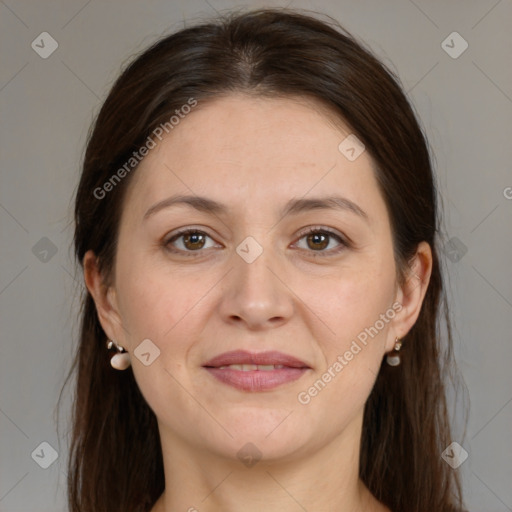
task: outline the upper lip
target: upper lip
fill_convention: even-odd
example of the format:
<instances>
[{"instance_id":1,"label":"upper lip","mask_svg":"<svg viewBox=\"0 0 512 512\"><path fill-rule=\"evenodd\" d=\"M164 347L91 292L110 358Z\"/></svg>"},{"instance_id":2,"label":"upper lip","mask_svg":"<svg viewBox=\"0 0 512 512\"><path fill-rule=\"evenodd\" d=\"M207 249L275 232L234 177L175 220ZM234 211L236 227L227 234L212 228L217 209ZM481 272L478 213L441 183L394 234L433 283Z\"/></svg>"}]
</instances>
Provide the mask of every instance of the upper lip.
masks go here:
<instances>
[{"instance_id":1,"label":"upper lip","mask_svg":"<svg viewBox=\"0 0 512 512\"><path fill-rule=\"evenodd\" d=\"M270 351L255 353L243 350L233 350L216 356L204 364L205 367L214 367L227 366L235 364L273 365L281 365L294 368L309 368L309 366L304 362L290 355L276 351Z\"/></svg>"}]
</instances>

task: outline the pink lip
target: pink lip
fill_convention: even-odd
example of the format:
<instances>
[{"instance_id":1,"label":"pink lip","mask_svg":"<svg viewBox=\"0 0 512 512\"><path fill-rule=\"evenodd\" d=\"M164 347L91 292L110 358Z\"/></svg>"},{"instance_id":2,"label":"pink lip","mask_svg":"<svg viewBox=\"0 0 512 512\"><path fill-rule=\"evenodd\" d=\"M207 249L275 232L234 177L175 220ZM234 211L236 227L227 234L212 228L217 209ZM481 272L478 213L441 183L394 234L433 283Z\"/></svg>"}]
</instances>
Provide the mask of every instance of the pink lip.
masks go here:
<instances>
[{"instance_id":1,"label":"pink lip","mask_svg":"<svg viewBox=\"0 0 512 512\"><path fill-rule=\"evenodd\" d=\"M205 367L213 367L228 366L234 364L277 365L281 365L293 368L309 368L309 366L304 362L292 356L276 351L271 351L256 353L249 352L244 350L236 350L234 351L226 352L215 357L204 364Z\"/></svg>"},{"instance_id":2,"label":"pink lip","mask_svg":"<svg viewBox=\"0 0 512 512\"><path fill-rule=\"evenodd\" d=\"M239 350L224 353L215 357L203 365L210 374L222 382L238 389L246 391L264 391L298 379L310 368L307 364L292 356L274 351L255 353ZM270 370L254 370L244 371L227 368L221 369L220 366L228 366L234 364L275 365L281 365L285 368Z\"/></svg>"}]
</instances>

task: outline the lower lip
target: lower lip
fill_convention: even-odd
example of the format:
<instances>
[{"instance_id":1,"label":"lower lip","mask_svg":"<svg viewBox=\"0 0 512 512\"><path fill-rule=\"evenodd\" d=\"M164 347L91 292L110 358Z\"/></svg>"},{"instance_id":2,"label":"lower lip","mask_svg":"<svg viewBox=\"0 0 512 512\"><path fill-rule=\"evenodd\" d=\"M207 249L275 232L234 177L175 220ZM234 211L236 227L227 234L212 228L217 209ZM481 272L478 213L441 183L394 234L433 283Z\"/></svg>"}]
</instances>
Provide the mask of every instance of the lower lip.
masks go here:
<instances>
[{"instance_id":1,"label":"lower lip","mask_svg":"<svg viewBox=\"0 0 512 512\"><path fill-rule=\"evenodd\" d=\"M209 373L222 382L238 389L246 391L263 391L273 389L283 384L297 380L309 369L307 368L293 368L289 367L280 369L270 370L255 370L245 371L230 369L221 369L213 367L204 367Z\"/></svg>"}]
</instances>

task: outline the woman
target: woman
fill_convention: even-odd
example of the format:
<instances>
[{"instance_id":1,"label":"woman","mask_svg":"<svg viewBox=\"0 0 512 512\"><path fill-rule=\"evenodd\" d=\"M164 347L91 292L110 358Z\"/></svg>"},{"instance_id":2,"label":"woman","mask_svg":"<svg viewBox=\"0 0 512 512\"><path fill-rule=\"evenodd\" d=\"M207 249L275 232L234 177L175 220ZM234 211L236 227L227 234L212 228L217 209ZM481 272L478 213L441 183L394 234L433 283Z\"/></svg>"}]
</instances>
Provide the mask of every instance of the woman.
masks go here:
<instances>
[{"instance_id":1,"label":"woman","mask_svg":"<svg viewBox=\"0 0 512 512\"><path fill-rule=\"evenodd\" d=\"M70 511L354 511L452 511L463 507L458 474L440 456L451 440L442 373L451 355L450 323L444 340L437 330L442 312L448 321L436 237L438 226L435 185L426 140L396 78L376 58L341 27L291 10L256 10L188 28L159 41L128 66L113 87L100 112L89 139L76 200L75 250L86 282L79 348L73 368L78 370L68 488Z\"/></svg>"}]
</instances>

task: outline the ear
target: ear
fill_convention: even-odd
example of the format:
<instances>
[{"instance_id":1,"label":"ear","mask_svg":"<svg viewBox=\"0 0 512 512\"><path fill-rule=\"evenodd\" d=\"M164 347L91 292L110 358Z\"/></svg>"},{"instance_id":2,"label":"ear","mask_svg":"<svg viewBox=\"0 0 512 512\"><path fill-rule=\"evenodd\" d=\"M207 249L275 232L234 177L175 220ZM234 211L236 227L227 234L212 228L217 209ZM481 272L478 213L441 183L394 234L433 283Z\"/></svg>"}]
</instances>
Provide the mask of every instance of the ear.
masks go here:
<instances>
[{"instance_id":1,"label":"ear","mask_svg":"<svg viewBox=\"0 0 512 512\"><path fill-rule=\"evenodd\" d=\"M100 323L107 337L125 348L125 333L123 327L122 320L118 310L115 287L106 285L99 270L97 258L93 251L87 251L83 259L84 279L86 286L94 301Z\"/></svg>"},{"instance_id":2,"label":"ear","mask_svg":"<svg viewBox=\"0 0 512 512\"><path fill-rule=\"evenodd\" d=\"M432 252L429 244L423 241L419 244L415 255L411 261L409 269L407 273L405 283L398 287L395 300L403 307L397 314L393 320L393 326L394 336L400 339L404 337L414 325L419 315L421 308L430 280L432 269ZM389 340L387 350L393 350L394 338Z\"/></svg>"}]
</instances>

